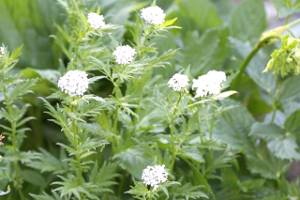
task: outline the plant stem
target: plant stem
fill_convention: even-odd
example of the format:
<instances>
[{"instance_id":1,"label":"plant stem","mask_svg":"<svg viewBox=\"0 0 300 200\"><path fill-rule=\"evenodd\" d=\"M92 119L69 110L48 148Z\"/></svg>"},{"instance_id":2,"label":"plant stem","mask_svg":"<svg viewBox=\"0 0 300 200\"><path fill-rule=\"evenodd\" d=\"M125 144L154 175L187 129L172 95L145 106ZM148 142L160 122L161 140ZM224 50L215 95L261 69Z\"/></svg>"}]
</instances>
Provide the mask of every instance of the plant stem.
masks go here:
<instances>
[{"instance_id":1,"label":"plant stem","mask_svg":"<svg viewBox=\"0 0 300 200\"><path fill-rule=\"evenodd\" d=\"M71 127L71 134L73 134L73 138L71 135L71 137L73 141L74 142L70 141L73 147L76 151L75 156L74 154L75 168L75 172L79 182L79 184L82 184L84 181L83 175L83 171L81 167L80 150L79 143L80 141L79 136L80 138L79 133L77 125L77 121L73 119L72 118ZM76 112L76 108L74 104L71 104L70 109L70 110L72 113ZM81 199L83 196L83 195L81 192L80 195ZM74 97L73 102L76 102L76 98L75 99Z\"/></svg>"},{"instance_id":2,"label":"plant stem","mask_svg":"<svg viewBox=\"0 0 300 200\"><path fill-rule=\"evenodd\" d=\"M260 40L259 41L248 55L244 61L240 66L239 71L233 82L234 82L240 78L240 77L245 71L247 67L256 54L258 53L261 48L270 43L270 41L274 40L275 39L281 39L280 34L290 28L300 23L300 19L298 19L288 24L277 28L273 30L274 33L275 34L270 34L270 35L265 37ZM273 31L272 30L270 31L271 32Z\"/></svg>"},{"instance_id":3,"label":"plant stem","mask_svg":"<svg viewBox=\"0 0 300 200\"><path fill-rule=\"evenodd\" d=\"M300 23L300 17L299 19L295 20L290 23L286 25L285 26L286 29L288 29Z\"/></svg>"},{"instance_id":4,"label":"plant stem","mask_svg":"<svg viewBox=\"0 0 300 200\"><path fill-rule=\"evenodd\" d=\"M175 127L174 125L176 117L177 112L177 108L180 102L182 97L182 93L180 93L176 103L174 106L172 110L170 123L169 128L170 126L170 140L172 148L172 158L170 166L171 171L172 170L174 166L176 160L177 152L175 141L174 135L175 131Z\"/></svg>"},{"instance_id":5,"label":"plant stem","mask_svg":"<svg viewBox=\"0 0 300 200\"><path fill-rule=\"evenodd\" d=\"M25 199L24 198L24 197L21 190L22 188L22 179L20 174L19 157L19 153L17 139L17 123L15 119L14 118L11 122L10 120L11 128L11 142L12 148L16 158L18 158L13 161L13 167L15 171L15 175L14 186L16 189L21 200ZM6 109L10 116L12 116L14 112L12 107L13 105L13 103L8 99L10 99L7 94L7 91L5 87L3 87L3 91L5 100Z\"/></svg>"},{"instance_id":6,"label":"plant stem","mask_svg":"<svg viewBox=\"0 0 300 200\"><path fill-rule=\"evenodd\" d=\"M266 45L269 44L270 41L274 39L280 39L280 37L275 35L271 35L271 36L266 37L258 42L240 66L239 71L236 77L235 76L235 80L238 80L240 77L245 71L247 67L254 57L259 51L262 48Z\"/></svg>"}]
</instances>

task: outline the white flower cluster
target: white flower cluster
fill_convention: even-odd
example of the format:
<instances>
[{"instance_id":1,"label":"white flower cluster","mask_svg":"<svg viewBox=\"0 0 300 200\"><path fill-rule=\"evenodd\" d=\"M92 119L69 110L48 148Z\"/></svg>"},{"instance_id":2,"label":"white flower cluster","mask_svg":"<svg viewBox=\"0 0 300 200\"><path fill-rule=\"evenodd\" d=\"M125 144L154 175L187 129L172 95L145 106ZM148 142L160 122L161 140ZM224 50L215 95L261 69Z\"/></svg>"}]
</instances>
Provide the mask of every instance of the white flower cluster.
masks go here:
<instances>
[{"instance_id":1,"label":"white flower cluster","mask_svg":"<svg viewBox=\"0 0 300 200\"><path fill-rule=\"evenodd\" d=\"M100 15L96 13L92 12L88 14L88 22L93 29L97 29L105 27L106 24L105 23L103 15Z\"/></svg>"},{"instance_id":2,"label":"white flower cluster","mask_svg":"<svg viewBox=\"0 0 300 200\"><path fill-rule=\"evenodd\" d=\"M174 90L175 91L181 91L187 88L189 84L189 80L187 76L183 74L177 73L176 74L172 76L172 77L168 82L168 86Z\"/></svg>"},{"instance_id":3,"label":"white flower cluster","mask_svg":"<svg viewBox=\"0 0 300 200\"><path fill-rule=\"evenodd\" d=\"M62 91L66 93L71 96L81 96L87 91L89 83L88 76L86 72L78 70L70 70L72 71L68 71L65 75L60 78L58 82L58 86L60 89Z\"/></svg>"},{"instance_id":4,"label":"white flower cluster","mask_svg":"<svg viewBox=\"0 0 300 200\"><path fill-rule=\"evenodd\" d=\"M165 15L166 16L164 12L160 7L156 6L149 6L151 7L143 8L141 11L141 16L144 21L149 24L155 25L159 25L163 23L164 23L165 19Z\"/></svg>"},{"instance_id":5,"label":"white flower cluster","mask_svg":"<svg viewBox=\"0 0 300 200\"><path fill-rule=\"evenodd\" d=\"M222 88L223 84L226 80L226 75L225 73L221 71L212 70L208 72L208 73L198 77L198 79L194 80L193 81L192 89L196 90L196 94L195 97L203 97L211 95L217 95L221 93Z\"/></svg>"},{"instance_id":6,"label":"white flower cluster","mask_svg":"<svg viewBox=\"0 0 300 200\"><path fill-rule=\"evenodd\" d=\"M4 46L0 46L0 56L2 56L6 54L6 48Z\"/></svg>"},{"instance_id":7,"label":"white flower cluster","mask_svg":"<svg viewBox=\"0 0 300 200\"><path fill-rule=\"evenodd\" d=\"M128 45L123 45L125 46L118 46L113 53L114 56L117 64L121 64L123 65L132 63L136 54L136 53L135 49L134 49Z\"/></svg>"},{"instance_id":8,"label":"white flower cluster","mask_svg":"<svg viewBox=\"0 0 300 200\"><path fill-rule=\"evenodd\" d=\"M1 134L0 135L0 146L4 144L3 142L5 138L5 136Z\"/></svg>"},{"instance_id":9,"label":"white flower cluster","mask_svg":"<svg viewBox=\"0 0 300 200\"><path fill-rule=\"evenodd\" d=\"M152 166L148 166L143 170L142 175L142 180L145 185L153 187L154 189L158 187L161 184L167 181L168 179L168 173L166 169L165 170L165 165L156 165Z\"/></svg>"}]
</instances>

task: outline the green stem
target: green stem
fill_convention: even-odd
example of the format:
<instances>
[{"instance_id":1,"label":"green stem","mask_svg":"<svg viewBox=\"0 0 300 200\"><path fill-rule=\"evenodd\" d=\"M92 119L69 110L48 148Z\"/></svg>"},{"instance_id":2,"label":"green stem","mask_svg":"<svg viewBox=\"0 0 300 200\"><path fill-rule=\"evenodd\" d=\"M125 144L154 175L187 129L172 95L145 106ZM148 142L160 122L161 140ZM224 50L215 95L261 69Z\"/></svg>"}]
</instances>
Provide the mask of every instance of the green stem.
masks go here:
<instances>
[{"instance_id":1,"label":"green stem","mask_svg":"<svg viewBox=\"0 0 300 200\"><path fill-rule=\"evenodd\" d=\"M265 46L270 43L271 40L276 39L280 39L280 37L276 35L273 35L266 37L258 42L252 50L248 55L241 65L240 64L239 72L235 78L236 80L240 78L240 77L245 71L247 67L254 57L259 51L259 50Z\"/></svg>"},{"instance_id":2,"label":"green stem","mask_svg":"<svg viewBox=\"0 0 300 200\"><path fill-rule=\"evenodd\" d=\"M19 164L19 160L17 159L18 160L14 160L13 164L15 171L15 186L17 190L19 196L21 200L25 198L24 197L21 190L22 185L21 184L22 180L21 179L20 168ZM12 132L11 131L12 146L14 153L19 156L18 153L17 139L16 134L16 123L14 120L11 124ZM9 110L10 113L11 111L11 109L7 109Z\"/></svg>"},{"instance_id":3,"label":"green stem","mask_svg":"<svg viewBox=\"0 0 300 200\"><path fill-rule=\"evenodd\" d=\"M182 98L182 93L180 93L176 103L173 108L172 110L170 124L169 126L170 130L170 139L172 150L172 157L170 167L171 171L172 170L174 166L176 160L177 152L175 141L174 135L175 133L175 125L174 127L177 111L177 107L178 107L180 102Z\"/></svg>"},{"instance_id":4,"label":"green stem","mask_svg":"<svg viewBox=\"0 0 300 200\"><path fill-rule=\"evenodd\" d=\"M118 122L119 112L121 108L120 103L120 98L122 97L122 93L119 84L120 86L120 82L119 80L113 81L112 79L112 82L114 86L113 92L112 93L116 99L115 101L116 103L116 107L113 114L112 115L112 125L113 135L114 133L111 143L112 141L112 149L113 153L115 153L119 142L119 137L120 135L118 129Z\"/></svg>"},{"instance_id":5,"label":"green stem","mask_svg":"<svg viewBox=\"0 0 300 200\"><path fill-rule=\"evenodd\" d=\"M76 167L75 171L77 178L80 184L82 184L84 181L83 175L83 171L81 166L80 151L79 143L80 141L79 137L79 133L77 125L77 121L72 119L71 132L72 135L73 133L73 138L71 135L71 137L73 141L70 141L73 147L76 151L76 154L74 155L75 169ZM76 108L74 104L71 104L70 109L70 110L73 114L76 110ZM80 196L83 200L84 195L82 194L80 194ZM74 98L72 103L75 102L76 102L76 98Z\"/></svg>"},{"instance_id":6,"label":"green stem","mask_svg":"<svg viewBox=\"0 0 300 200\"><path fill-rule=\"evenodd\" d=\"M20 172L19 159L19 154L17 138L17 123L14 118L13 121L10 121L11 127L11 142L12 148L16 158L18 159L14 160L12 164L15 171L14 178L15 178L14 183L14 187L15 187L20 198L22 200L24 199L24 197L21 190L22 190L22 180ZM8 96L7 95L7 91L5 87L4 86L3 91L5 99L5 103L7 111L8 112L10 116L12 116L14 111L13 111L12 107L13 105Z\"/></svg>"},{"instance_id":7,"label":"green stem","mask_svg":"<svg viewBox=\"0 0 300 200\"><path fill-rule=\"evenodd\" d=\"M288 29L296 25L300 24L300 18L296 20L295 20L292 22L286 25L285 26L286 29Z\"/></svg>"},{"instance_id":8,"label":"green stem","mask_svg":"<svg viewBox=\"0 0 300 200\"><path fill-rule=\"evenodd\" d=\"M276 40L280 40L281 39L280 34L281 36L281 33L294 26L300 23L300 19L298 19L288 24L278 28L274 29L274 34L270 34L269 36L263 38L259 41L248 55L244 61L240 66L239 71L237 75L234 80L238 80L240 77L245 71L247 67L256 54L258 53L260 49L269 44L271 43L269 42L275 39ZM270 32L272 32L271 30Z\"/></svg>"}]
</instances>

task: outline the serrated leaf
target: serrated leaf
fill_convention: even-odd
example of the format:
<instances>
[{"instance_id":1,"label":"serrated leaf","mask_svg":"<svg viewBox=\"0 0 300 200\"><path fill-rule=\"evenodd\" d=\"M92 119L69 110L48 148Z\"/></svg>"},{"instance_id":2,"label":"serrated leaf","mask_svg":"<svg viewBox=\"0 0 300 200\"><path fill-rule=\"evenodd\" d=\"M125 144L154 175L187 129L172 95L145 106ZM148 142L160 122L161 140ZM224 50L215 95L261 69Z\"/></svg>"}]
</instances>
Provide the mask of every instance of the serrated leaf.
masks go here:
<instances>
[{"instance_id":1,"label":"serrated leaf","mask_svg":"<svg viewBox=\"0 0 300 200\"><path fill-rule=\"evenodd\" d=\"M295 159L299 160L300 158L300 153L297 151L299 147L294 139L290 138L278 138L271 140L267 145L269 150L277 157L280 159L289 159L287 160Z\"/></svg>"},{"instance_id":2,"label":"serrated leaf","mask_svg":"<svg viewBox=\"0 0 300 200\"><path fill-rule=\"evenodd\" d=\"M266 139L268 141L272 139L275 139L279 137L279 138L283 136L284 134L284 130L278 126L274 124L273 124L256 123L252 125L250 133L250 136L254 136L258 138Z\"/></svg>"},{"instance_id":3,"label":"serrated leaf","mask_svg":"<svg viewBox=\"0 0 300 200\"><path fill-rule=\"evenodd\" d=\"M140 179L142 172L142 171L145 167L151 163L151 160L147 158L146 157L143 149L140 149L130 148L116 155L115 158L117 158L119 160L120 166L126 170L130 173L135 177L139 179Z\"/></svg>"},{"instance_id":4,"label":"serrated leaf","mask_svg":"<svg viewBox=\"0 0 300 200\"><path fill-rule=\"evenodd\" d=\"M266 16L263 1L259 0L244 0L237 6L232 14L229 26L230 28L231 35L235 37L244 41L254 41L259 38L261 34L266 28Z\"/></svg>"}]
</instances>

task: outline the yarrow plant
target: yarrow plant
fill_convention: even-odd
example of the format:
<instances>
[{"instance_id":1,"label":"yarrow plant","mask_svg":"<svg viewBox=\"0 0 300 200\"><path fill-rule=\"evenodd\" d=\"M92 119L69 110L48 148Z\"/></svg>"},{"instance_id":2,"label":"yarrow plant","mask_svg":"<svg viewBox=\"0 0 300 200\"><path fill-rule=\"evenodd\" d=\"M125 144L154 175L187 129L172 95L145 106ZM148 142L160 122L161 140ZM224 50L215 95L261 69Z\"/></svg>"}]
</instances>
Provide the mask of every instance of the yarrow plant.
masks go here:
<instances>
[{"instance_id":1,"label":"yarrow plant","mask_svg":"<svg viewBox=\"0 0 300 200\"><path fill-rule=\"evenodd\" d=\"M70 70L63 76L59 79L58 83L58 87L64 92L71 96L82 96L88 90L89 82L87 73L83 71L77 70Z\"/></svg>"},{"instance_id":2,"label":"yarrow plant","mask_svg":"<svg viewBox=\"0 0 300 200\"><path fill-rule=\"evenodd\" d=\"M160 7L156 6L149 6L151 7L143 8L141 11L141 16L144 21L149 24L154 25L159 25L163 23L164 23L165 19L165 15L166 16L164 12Z\"/></svg>"},{"instance_id":3,"label":"yarrow plant","mask_svg":"<svg viewBox=\"0 0 300 200\"><path fill-rule=\"evenodd\" d=\"M221 93L222 88L223 84L226 80L226 75L224 72L220 71L212 70L213 71L209 71L207 74L199 76L197 79L193 80L192 89L193 89L197 92L196 93L195 97L203 97L211 95L217 95Z\"/></svg>"},{"instance_id":4,"label":"yarrow plant","mask_svg":"<svg viewBox=\"0 0 300 200\"><path fill-rule=\"evenodd\" d=\"M166 169L165 170L165 165L156 165L152 166L148 166L143 170L141 178L143 182L146 186L150 186L154 189L155 189L161 184L165 183L168 179L168 173Z\"/></svg>"},{"instance_id":5,"label":"yarrow plant","mask_svg":"<svg viewBox=\"0 0 300 200\"><path fill-rule=\"evenodd\" d=\"M92 12L90 13L88 13L88 22L93 29L105 28L104 27L106 26L103 15L100 15L96 13Z\"/></svg>"},{"instance_id":6,"label":"yarrow plant","mask_svg":"<svg viewBox=\"0 0 300 200\"><path fill-rule=\"evenodd\" d=\"M0 56L4 56L6 54L6 50L5 46L1 45L3 46L0 46Z\"/></svg>"},{"instance_id":7,"label":"yarrow plant","mask_svg":"<svg viewBox=\"0 0 300 200\"><path fill-rule=\"evenodd\" d=\"M136 53L135 49L134 49L128 45L123 45L125 46L119 46L114 50L113 54L115 58L116 63L122 65L124 65L132 63L136 54Z\"/></svg>"},{"instance_id":8,"label":"yarrow plant","mask_svg":"<svg viewBox=\"0 0 300 200\"><path fill-rule=\"evenodd\" d=\"M172 76L172 77L168 82L168 86L173 89L173 90L179 92L177 91L182 91L188 88L189 83L189 79L188 76L184 75L185 74L176 73L176 74Z\"/></svg>"}]
</instances>

